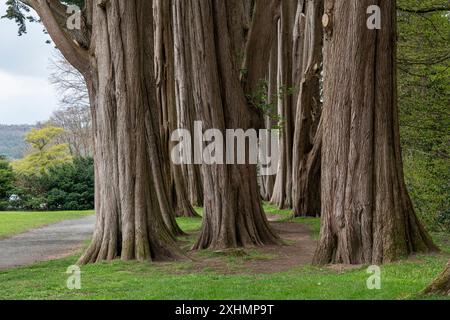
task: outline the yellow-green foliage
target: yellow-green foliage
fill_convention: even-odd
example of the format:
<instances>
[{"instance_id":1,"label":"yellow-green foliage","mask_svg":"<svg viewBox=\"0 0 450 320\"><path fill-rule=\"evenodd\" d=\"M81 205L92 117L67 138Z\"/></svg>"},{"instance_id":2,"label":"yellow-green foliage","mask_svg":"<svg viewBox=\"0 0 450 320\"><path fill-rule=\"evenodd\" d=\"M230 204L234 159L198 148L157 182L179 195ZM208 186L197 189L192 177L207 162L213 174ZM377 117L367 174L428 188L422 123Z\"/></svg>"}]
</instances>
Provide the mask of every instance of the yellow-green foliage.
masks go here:
<instances>
[{"instance_id":1,"label":"yellow-green foliage","mask_svg":"<svg viewBox=\"0 0 450 320\"><path fill-rule=\"evenodd\" d=\"M49 168L72 160L70 153L69 146L66 144L58 144L57 140L65 131L61 128L50 126L39 129L33 129L25 135L25 140L30 146L30 152L23 159L13 162L12 165L14 169L18 174L27 175L41 174L47 172Z\"/></svg>"}]
</instances>

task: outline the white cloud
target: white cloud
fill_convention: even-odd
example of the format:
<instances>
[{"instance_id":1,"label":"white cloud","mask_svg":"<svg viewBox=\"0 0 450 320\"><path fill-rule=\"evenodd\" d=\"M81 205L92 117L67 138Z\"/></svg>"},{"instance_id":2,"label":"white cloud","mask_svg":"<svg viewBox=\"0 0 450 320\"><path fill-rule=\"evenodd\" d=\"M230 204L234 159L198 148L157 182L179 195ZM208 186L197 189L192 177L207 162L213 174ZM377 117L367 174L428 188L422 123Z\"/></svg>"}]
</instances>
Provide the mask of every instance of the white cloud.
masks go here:
<instances>
[{"instance_id":1,"label":"white cloud","mask_svg":"<svg viewBox=\"0 0 450 320\"><path fill-rule=\"evenodd\" d=\"M48 81L44 78L17 75L8 73L0 70L0 123L5 124L11 124L34 123L37 121L42 121L47 120L51 113L57 106L56 95L55 90Z\"/></svg>"},{"instance_id":2,"label":"white cloud","mask_svg":"<svg viewBox=\"0 0 450 320\"><path fill-rule=\"evenodd\" d=\"M32 124L38 121L45 121L57 107L57 94L47 80L50 72L48 68L49 61L54 51L54 45L44 43L50 38L42 32L43 26L38 23L27 23L28 33L20 37L17 35L18 27L15 22L5 19L0 19L0 38L2 42L0 46L0 124ZM6 9L5 1L0 0L0 16L4 15Z\"/></svg>"},{"instance_id":3,"label":"white cloud","mask_svg":"<svg viewBox=\"0 0 450 320\"><path fill-rule=\"evenodd\" d=\"M51 55L55 49L53 44L46 44L46 41L50 39L48 35L44 34L42 24L38 23L27 23L27 33L18 37L18 26L14 21L7 19L0 19L0 37L1 41L0 50L0 69L10 73L35 76L43 76L48 73L48 62ZM4 16L6 8L4 0L0 0L0 16Z\"/></svg>"},{"instance_id":4,"label":"white cloud","mask_svg":"<svg viewBox=\"0 0 450 320\"><path fill-rule=\"evenodd\" d=\"M0 70L0 101L12 99L18 96L40 96L54 94L53 89L48 81L44 79L36 77L24 76L9 74Z\"/></svg>"}]
</instances>

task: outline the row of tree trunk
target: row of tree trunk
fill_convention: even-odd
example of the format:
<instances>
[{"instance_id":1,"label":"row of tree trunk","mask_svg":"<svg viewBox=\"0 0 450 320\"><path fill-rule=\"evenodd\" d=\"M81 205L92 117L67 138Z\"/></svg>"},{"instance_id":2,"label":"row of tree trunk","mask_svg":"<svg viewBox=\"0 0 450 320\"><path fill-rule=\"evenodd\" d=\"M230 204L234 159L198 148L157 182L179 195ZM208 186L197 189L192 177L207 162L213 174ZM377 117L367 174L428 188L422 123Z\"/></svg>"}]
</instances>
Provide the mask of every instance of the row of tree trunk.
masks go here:
<instances>
[{"instance_id":1,"label":"row of tree trunk","mask_svg":"<svg viewBox=\"0 0 450 320\"><path fill-rule=\"evenodd\" d=\"M396 88L396 1L378 1L383 19L382 30L372 30L366 27L368 17L365 13L373 1L369 0L354 1L336 1L326 0L325 5L326 15L330 19L324 19L326 35L324 46L324 91L321 186L322 204L322 224L320 240L315 259L315 263L346 263L350 264L385 263L416 252L437 250L430 237L416 216L404 182L399 130Z\"/></svg>"},{"instance_id":2,"label":"row of tree trunk","mask_svg":"<svg viewBox=\"0 0 450 320\"><path fill-rule=\"evenodd\" d=\"M314 261L318 264L337 263L359 264L388 262L416 252L438 250L415 214L405 186L403 175L396 96L395 50L395 1L377 1L383 15L383 29L370 31L366 26L366 9L374 0L347 1L277 0L128 0L87 0L83 12L84 42L60 25L55 17L58 7L47 0L25 1L35 8L56 44L68 61L84 75L88 85L94 130L97 222L93 240L80 263L116 259L159 260L183 257L175 239L182 233L175 220L176 216L197 216L192 205L204 205L203 227L194 249L221 249L282 243L269 224L262 208L261 195L284 208L293 208L296 215L322 216L321 236ZM203 120L204 129L254 129L280 127L281 160L276 177L264 177L258 184L256 165L174 165L170 159L171 134L177 127L193 131L194 120ZM262 84L267 83L267 103L275 108L280 118L273 118L248 100Z\"/></svg>"},{"instance_id":3,"label":"row of tree trunk","mask_svg":"<svg viewBox=\"0 0 450 320\"><path fill-rule=\"evenodd\" d=\"M280 17L277 30L278 35L272 55L272 62L269 66L269 97L274 97L279 116L280 138L280 161L276 179L271 178L265 178L263 197L283 209L292 207L295 216L320 216L320 170L321 138L322 130L319 125L322 112L322 66L323 29L321 22L324 4L322 0L317 1L301 0L302 1L290 0L281 2ZM267 124L273 127L273 122Z\"/></svg>"},{"instance_id":4,"label":"row of tree trunk","mask_svg":"<svg viewBox=\"0 0 450 320\"><path fill-rule=\"evenodd\" d=\"M90 67L86 77L89 89L94 122L97 184L97 224L92 244L80 260L81 263L115 259L158 260L182 256L175 243L176 237L183 234L175 220L176 216L196 217L193 205L204 205L203 227L195 249L213 248L218 249L281 243L278 237L271 229L263 212L257 182L256 165L214 165L210 166L176 165L169 158L174 144L171 140L171 133L178 128L192 130L195 119L203 121L205 129L216 128L224 133L227 128L254 128L262 116L247 105L246 94L255 88L256 80L263 77L264 64L253 62L268 60L261 49L271 44L272 24L279 1L270 1L269 12L261 1L254 8L249 1L236 1L231 5L220 2L175 0L171 1L155 0L153 4L142 1L111 1L98 5L87 3L87 8L92 8L92 45L88 57ZM248 64L249 71L247 79L242 79L240 70L244 64ZM260 41L261 32L267 32L269 36Z\"/></svg>"},{"instance_id":5,"label":"row of tree trunk","mask_svg":"<svg viewBox=\"0 0 450 320\"><path fill-rule=\"evenodd\" d=\"M274 83L279 91L277 104L281 122L280 145L281 159L276 179L263 178L262 197L283 208L292 208L295 216L322 216L322 232L315 258L316 264L335 263L359 264L388 262L412 253L437 249L415 214L404 182L396 96L395 48L396 38L396 2L379 2L384 25L380 31L367 28L367 9L374 1L306 1L282 0L278 32L277 51L272 50L272 58L268 66L269 92L273 92Z\"/></svg>"}]
</instances>

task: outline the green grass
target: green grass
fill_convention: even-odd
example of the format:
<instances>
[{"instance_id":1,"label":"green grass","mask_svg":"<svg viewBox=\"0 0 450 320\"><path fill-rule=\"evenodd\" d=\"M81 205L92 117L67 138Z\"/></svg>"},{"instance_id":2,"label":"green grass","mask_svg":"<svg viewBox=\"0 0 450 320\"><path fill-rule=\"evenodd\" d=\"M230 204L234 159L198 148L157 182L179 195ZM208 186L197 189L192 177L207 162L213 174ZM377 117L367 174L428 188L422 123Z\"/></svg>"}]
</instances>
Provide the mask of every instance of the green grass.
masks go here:
<instances>
[{"instance_id":1,"label":"green grass","mask_svg":"<svg viewBox=\"0 0 450 320\"><path fill-rule=\"evenodd\" d=\"M200 227L202 223L202 219L200 218L187 218L183 217L181 218L177 218L177 221L183 231L188 232L190 232L197 231Z\"/></svg>"},{"instance_id":2,"label":"green grass","mask_svg":"<svg viewBox=\"0 0 450 320\"><path fill-rule=\"evenodd\" d=\"M60 212L0 212L0 239L1 239L22 233L31 229L66 220L82 218L94 214L94 211L64 211Z\"/></svg>"},{"instance_id":3,"label":"green grass","mask_svg":"<svg viewBox=\"0 0 450 320\"><path fill-rule=\"evenodd\" d=\"M450 246L447 241L449 237L439 236L436 241L444 246L444 253L437 255L420 255L408 260L382 266L382 290L368 290L366 284L369 275L366 266L356 270L340 271L309 266L298 267L286 272L271 274L260 274L247 270L232 274L217 271L212 268L199 268L195 261L186 261L156 264L119 261L83 266L81 279L82 289L71 291L66 288L67 275L65 270L77 261L79 253L67 258L37 264L32 266L4 271L0 271L0 299L139 299L273 299L277 300L292 299L406 299L424 298L416 295L443 269L450 257ZM232 264L238 269L246 259L273 259L269 256L263 256L254 250L250 250L245 254L223 254L206 251L196 254L197 259L201 257L219 259L225 264ZM200 219L179 218L178 221L182 229L189 232L199 230L201 223ZM317 221L298 219L294 219L295 223L305 223L313 229L317 228ZM447 299L443 297L425 297L429 299Z\"/></svg>"},{"instance_id":4,"label":"green grass","mask_svg":"<svg viewBox=\"0 0 450 320\"><path fill-rule=\"evenodd\" d=\"M317 239L319 238L321 223L320 218L315 218L304 217L300 218L295 218L291 219L291 221L304 224L305 225L310 229L313 235L313 238Z\"/></svg>"},{"instance_id":5,"label":"green grass","mask_svg":"<svg viewBox=\"0 0 450 320\"><path fill-rule=\"evenodd\" d=\"M283 210L278 209L277 207L269 203L265 202L263 205L264 210L268 215L272 215L279 216L281 221L288 221L301 223L307 226L311 230L313 237L317 239L319 237L320 229L320 218L312 218L308 217L296 218L293 217L291 209Z\"/></svg>"},{"instance_id":6,"label":"green grass","mask_svg":"<svg viewBox=\"0 0 450 320\"><path fill-rule=\"evenodd\" d=\"M67 275L65 274L67 267L76 262L76 256L39 264L30 267L0 272L0 299L172 299L321 299L410 299L417 298L416 294L428 284L443 268L449 256L420 256L413 260L382 266L382 290L368 290L366 286L368 275L364 269L342 272L308 266L296 268L288 272L272 274L252 274L234 275L220 274L210 270L196 271L178 274L171 269L145 263L123 262L104 263L82 267L82 290L69 291L66 287ZM188 269L190 262L184 262L182 267L183 271ZM433 299L444 297L427 297Z\"/></svg>"},{"instance_id":7,"label":"green grass","mask_svg":"<svg viewBox=\"0 0 450 320\"><path fill-rule=\"evenodd\" d=\"M290 209L280 210L278 207L267 202L264 202L263 204L263 208L266 214L269 215L276 215L281 217L284 219L286 219L292 217L292 210Z\"/></svg>"}]
</instances>

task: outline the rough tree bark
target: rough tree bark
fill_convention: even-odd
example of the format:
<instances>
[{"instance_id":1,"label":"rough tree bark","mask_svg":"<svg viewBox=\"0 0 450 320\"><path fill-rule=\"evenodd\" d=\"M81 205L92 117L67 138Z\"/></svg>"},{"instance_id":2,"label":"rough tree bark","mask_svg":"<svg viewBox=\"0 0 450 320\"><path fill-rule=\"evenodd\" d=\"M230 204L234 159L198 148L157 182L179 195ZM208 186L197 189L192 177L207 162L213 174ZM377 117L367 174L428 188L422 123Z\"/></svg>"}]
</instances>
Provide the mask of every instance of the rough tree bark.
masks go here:
<instances>
[{"instance_id":1,"label":"rough tree bark","mask_svg":"<svg viewBox=\"0 0 450 320\"><path fill-rule=\"evenodd\" d=\"M193 75L194 71L192 67L189 45L190 41L189 34L187 30L190 20L186 1L182 0L174 0L173 14L174 36L175 64L175 86L176 90L177 122L178 128L187 130L192 133L194 130L194 121L198 120L196 106L194 101L193 82ZM182 164L181 168L184 180L184 184L188 194L188 198L191 204L199 207L203 206L203 186L201 169L201 165L190 165ZM194 141L192 138L192 145Z\"/></svg>"},{"instance_id":2,"label":"rough tree bark","mask_svg":"<svg viewBox=\"0 0 450 320\"><path fill-rule=\"evenodd\" d=\"M428 288L425 289L423 293L426 294L437 294L446 295L450 296L450 260L449 262L445 269Z\"/></svg>"},{"instance_id":3,"label":"rough tree bark","mask_svg":"<svg viewBox=\"0 0 450 320\"><path fill-rule=\"evenodd\" d=\"M322 171L322 223L320 240L314 259L315 264L340 263L350 264L385 263L416 252L428 252L437 248L415 214L404 180L400 142L396 90L395 57L396 29L396 1L375 1L369 0L347 1L336 1L326 0L324 23L326 37L324 55L324 95ZM366 22L368 17L366 13L367 7L374 4L381 6L382 30L368 30Z\"/></svg>"},{"instance_id":4,"label":"rough tree bark","mask_svg":"<svg viewBox=\"0 0 450 320\"><path fill-rule=\"evenodd\" d=\"M300 62L299 91L297 99L297 111L295 123L292 166L293 170L292 182L293 186L292 195L294 212L294 216L320 216L320 170L321 132L317 135L315 123L321 116L321 92L320 83L321 77L322 51L323 37L321 19L323 15L323 0L307 0L302 3L302 8L298 11L297 18L299 22L300 36L301 49L297 49L302 55ZM301 5L299 2L299 10Z\"/></svg>"},{"instance_id":5,"label":"rough tree bark","mask_svg":"<svg viewBox=\"0 0 450 320\"><path fill-rule=\"evenodd\" d=\"M164 162L166 169L166 178L169 197L172 202L176 216L193 217L198 217L189 200L183 174L180 166L174 164L170 158L171 151L175 145L171 140L171 135L178 127L178 122L176 101L175 80L174 33L172 22L172 0L153 0L155 23L155 71L157 90L157 103L161 110L160 117L162 146L164 150L163 154ZM177 234L182 234L182 230L178 228L173 231ZM176 226L173 221L169 221L170 225Z\"/></svg>"},{"instance_id":6,"label":"rough tree bark","mask_svg":"<svg viewBox=\"0 0 450 320\"><path fill-rule=\"evenodd\" d=\"M292 208L292 153L294 132L295 106L294 100L296 95L291 92L295 91L294 76L299 74L294 70L299 66L293 63L299 61L293 58L297 56L293 53L293 34L297 9L298 1L292 0L283 0L281 3L281 14L279 26L278 77L278 107L281 118L280 143L280 161L272 198L271 201L282 209L288 208Z\"/></svg>"},{"instance_id":7,"label":"rough tree bark","mask_svg":"<svg viewBox=\"0 0 450 320\"><path fill-rule=\"evenodd\" d=\"M95 153L96 206L97 220L92 243L78 262L85 263L114 259L161 260L182 257L181 251L177 248L173 232L166 225L163 217L173 217L173 210L168 198L163 177L162 149L160 144L159 113L156 102L154 66L153 17L151 1L139 0L107 0L99 1L87 0L83 15L83 37L70 33L55 17L66 8L56 0L31 0L25 2L36 10L57 47L69 62L83 74L87 81L92 111Z\"/></svg>"},{"instance_id":8,"label":"rough tree bark","mask_svg":"<svg viewBox=\"0 0 450 320\"><path fill-rule=\"evenodd\" d=\"M196 102L200 109L200 117L204 124L205 129L215 128L224 133L226 129L246 129L254 127L256 116L247 103L243 86L252 88L254 84L246 82L241 86L240 77L241 64L238 57L245 47L247 52L252 52L253 57L244 59L250 65L259 59L264 50L255 50L261 43L270 40L270 35L260 34L255 26L267 26L254 18L263 16L262 7L275 13L279 1L257 1L252 24L247 42L255 44L245 46L245 29L235 28L244 24L233 20L240 16L236 10L240 10L242 17L245 9L242 1L204 0L189 0L189 9L192 17L190 31L192 65L195 72L194 77ZM280 243L279 239L270 227L263 211L257 183L256 166L252 165L203 165L203 180L205 187L205 205L204 220L200 237L193 249L215 248L220 249ZM253 68L248 68L248 79L260 79L264 78L253 74ZM266 66L269 61L260 61ZM265 70L261 66L258 70Z\"/></svg>"},{"instance_id":9,"label":"rough tree bark","mask_svg":"<svg viewBox=\"0 0 450 320\"><path fill-rule=\"evenodd\" d=\"M274 129L278 125L277 122L276 116L278 112L277 107L277 84L278 66L278 38L275 33L274 38L277 41L273 41L270 57L268 70L267 80L268 78L267 85L268 92L267 95L267 104L271 107L270 114L265 117L265 128L269 130ZM262 176L261 183L261 196L264 201L270 201L272 197L274 190L276 175L269 175L267 176ZM271 147L269 144L268 149L269 154L273 153ZM274 28L274 32L276 33L278 29Z\"/></svg>"},{"instance_id":10,"label":"rough tree bark","mask_svg":"<svg viewBox=\"0 0 450 320\"><path fill-rule=\"evenodd\" d=\"M305 156L300 163L294 162L294 174L298 174L293 179L294 186L293 191L295 201L294 204L294 217L320 217L321 211L321 160L323 127L323 123L321 120L315 132L315 137L312 143L312 150L307 154Z\"/></svg>"}]
</instances>

